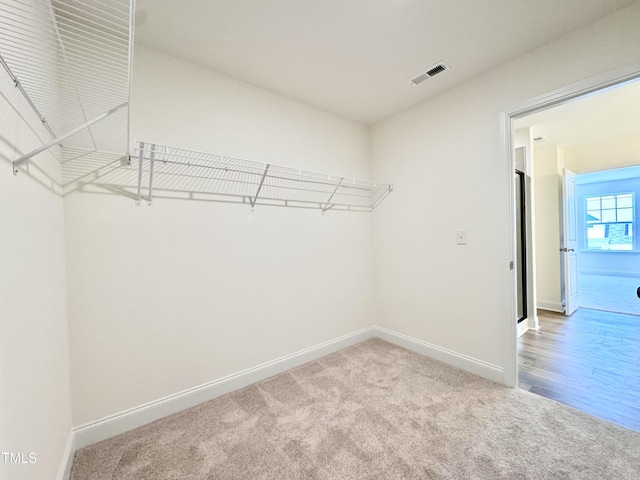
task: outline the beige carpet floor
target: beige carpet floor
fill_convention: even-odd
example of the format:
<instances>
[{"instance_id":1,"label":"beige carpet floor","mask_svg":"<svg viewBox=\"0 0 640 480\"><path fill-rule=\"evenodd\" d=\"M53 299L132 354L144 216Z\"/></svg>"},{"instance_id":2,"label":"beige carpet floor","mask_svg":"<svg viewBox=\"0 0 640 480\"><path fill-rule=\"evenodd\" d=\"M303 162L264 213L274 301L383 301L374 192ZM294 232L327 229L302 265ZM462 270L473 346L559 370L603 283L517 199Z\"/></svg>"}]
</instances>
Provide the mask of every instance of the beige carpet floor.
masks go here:
<instances>
[{"instance_id":1,"label":"beige carpet floor","mask_svg":"<svg viewBox=\"0 0 640 480\"><path fill-rule=\"evenodd\" d=\"M555 402L518 389L509 389L374 338L238 391L76 452L72 473L72 480L257 479L566 479L640 479L640 435L605 422Z\"/></svg>"}]
</instances>

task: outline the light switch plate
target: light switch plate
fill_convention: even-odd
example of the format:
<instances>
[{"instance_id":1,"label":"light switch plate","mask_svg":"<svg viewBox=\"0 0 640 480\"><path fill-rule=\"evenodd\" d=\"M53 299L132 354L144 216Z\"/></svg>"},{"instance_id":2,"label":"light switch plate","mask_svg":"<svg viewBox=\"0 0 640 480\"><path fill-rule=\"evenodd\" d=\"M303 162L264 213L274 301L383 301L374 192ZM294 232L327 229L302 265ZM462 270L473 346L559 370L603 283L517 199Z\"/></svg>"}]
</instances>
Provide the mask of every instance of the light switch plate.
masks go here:
<instances>
[{"instance_id":1,"label":"light switch plate","mask_svg":"<svg viewBox=\"0 0 640 480\"><path fill-rule=\"evenodd\" d=\"M456 244L459 245L466 245L467 243L467 231L465 230L460 230L456 231Z\"/></svg>"}]
</instances>

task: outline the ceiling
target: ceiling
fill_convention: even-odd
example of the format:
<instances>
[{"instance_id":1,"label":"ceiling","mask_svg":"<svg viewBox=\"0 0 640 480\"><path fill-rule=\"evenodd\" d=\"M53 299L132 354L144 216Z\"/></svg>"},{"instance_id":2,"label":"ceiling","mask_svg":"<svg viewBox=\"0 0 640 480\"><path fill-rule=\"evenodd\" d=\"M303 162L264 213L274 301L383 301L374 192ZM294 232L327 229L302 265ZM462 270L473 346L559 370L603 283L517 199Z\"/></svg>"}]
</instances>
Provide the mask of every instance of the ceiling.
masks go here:
<instances>
[{"instance_id":1,"label":"ceiling","mask_svg":"<svg viewBox=\"0 0 640 480\"><path fill-rule=\"evenodd\" d=\"M285 96L365 124L372 124L446 90L629 4L635 0L244 0L137 0L136 41L156 49ZM415 87L406 81L439 61L443 61L451 68Z\"/></svg>"},{"instance_id":2,"label":"ceiling","mask_svg":"<svg viewBox=\"0 0 640 480\"><path fill-rule=\"evenodd\" d=\"M640 79L596 93L582 97L562 105L549 109L515 120L514 125L516 129L531 127L534 137L541 136L545 138L544 144L557 145L564 148L599 143L640 134Z\"/></svg>"}]
</instances>

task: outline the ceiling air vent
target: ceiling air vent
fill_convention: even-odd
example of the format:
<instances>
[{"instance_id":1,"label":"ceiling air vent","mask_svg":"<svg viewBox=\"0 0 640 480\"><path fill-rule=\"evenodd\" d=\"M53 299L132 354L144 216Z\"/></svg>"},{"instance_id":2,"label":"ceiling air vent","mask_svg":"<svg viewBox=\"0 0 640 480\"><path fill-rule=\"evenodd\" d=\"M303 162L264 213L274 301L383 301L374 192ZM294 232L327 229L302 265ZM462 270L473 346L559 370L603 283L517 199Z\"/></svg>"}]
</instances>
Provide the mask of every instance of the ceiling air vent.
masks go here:
<instances>
[{"instance_id":1,"label":"ceiling air vent","mask_svg":"<svg viewBox=\"0 0 640 480\"><path fill-rule=\"evenodd\" d=\"M443 62L438 62L438 63L430 67L426 70L416 75L408 81L414 85L417 85L434 76L450 68Z\"/></svg>"}]
</instances>

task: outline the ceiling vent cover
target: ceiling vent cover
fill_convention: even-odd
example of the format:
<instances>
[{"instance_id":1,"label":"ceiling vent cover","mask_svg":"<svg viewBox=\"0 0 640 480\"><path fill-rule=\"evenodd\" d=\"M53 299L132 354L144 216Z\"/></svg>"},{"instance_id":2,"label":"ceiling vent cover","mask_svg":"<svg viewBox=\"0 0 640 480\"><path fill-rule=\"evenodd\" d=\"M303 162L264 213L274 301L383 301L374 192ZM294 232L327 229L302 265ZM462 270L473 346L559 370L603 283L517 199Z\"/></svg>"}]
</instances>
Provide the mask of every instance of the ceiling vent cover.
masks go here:
<instances>
[{"instance_id":1,"label":"ceiling vent cover","mask_svg":"<svg viewBox=\"0 0 640 480\"><path fill-rule=\"evenodd\" d=\"M409 80L410 84L417 85L434 76L450 68L442 61L430 67L424 71L419 73Z\"/></svg>"}]
</instances>

